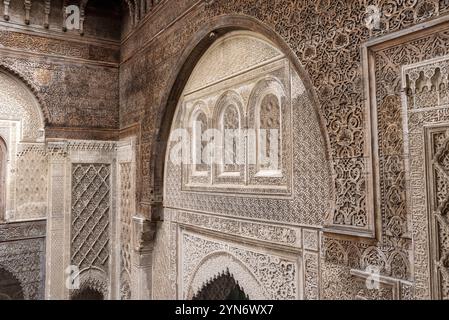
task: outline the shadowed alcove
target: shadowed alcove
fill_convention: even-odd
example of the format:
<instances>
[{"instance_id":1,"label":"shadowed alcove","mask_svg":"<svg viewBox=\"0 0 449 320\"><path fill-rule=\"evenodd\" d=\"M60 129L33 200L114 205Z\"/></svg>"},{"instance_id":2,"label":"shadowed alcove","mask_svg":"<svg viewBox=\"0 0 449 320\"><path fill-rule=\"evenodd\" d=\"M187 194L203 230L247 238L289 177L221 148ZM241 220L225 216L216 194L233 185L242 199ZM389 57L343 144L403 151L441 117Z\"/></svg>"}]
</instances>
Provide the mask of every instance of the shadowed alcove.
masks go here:
<instances>
[{"instance_id":1,"label":"shadowed alcove","mask_svg":"<svg viewBox=\"0 0 449 320\"><path fill-rule=\"evenodd\" d=\"M6 171L7 153L6 144L2 137L0 135L0 221L4 220L5 215L5 211L6 203L5 205L6 187Z\"/></svg>"},{"instance_id":2,"label":"shadowed alcove","mask_svg":"<svg viewBox=\"0 0 449 320\"><path fill-rule=\"evenodd\" d=\"M248 300L250 299L234 278L227 269L227 271L215 277L206 283L203 287L191 300Z\"/></svg>"}]
</instances>

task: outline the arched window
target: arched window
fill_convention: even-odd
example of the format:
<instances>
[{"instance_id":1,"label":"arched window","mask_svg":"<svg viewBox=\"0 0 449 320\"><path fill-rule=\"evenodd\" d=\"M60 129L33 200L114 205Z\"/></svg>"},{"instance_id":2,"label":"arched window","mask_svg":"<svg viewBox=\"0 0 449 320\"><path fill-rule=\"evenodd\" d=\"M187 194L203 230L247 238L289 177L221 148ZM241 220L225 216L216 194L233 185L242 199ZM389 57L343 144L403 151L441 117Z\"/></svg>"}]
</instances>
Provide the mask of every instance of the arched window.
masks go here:
<instances>
[{"instance_id":1,"label":"arched window","mask_svg":"<svg viewBox=\"0 0 449 320\"><path fill-rule=\"evenodd\" d=\"M194 167L193 174L196 175L206 175L209 170L208 159L205 153L205 149L208 141L204 141L204 134L207 129L207 119L206 114L202 111L198 111L193 118L192 129L192 159L194 164L193 169Z\"/></svg>"},{"instance_id":2,"label":"arched window","mask_svg":"<svg viewBox=\"0 0 449 320\"><path fill-rule=\"evenodd\" d=\"M257 140L257 165L259 174L263 174L264 172L272 174L280 173L282 164L282 148L281 139L282 135L280 102L278 97L270 92L262 98L258 110L258 114L257 121L258 125Z\"/></svg>"},{"instance_id":3,"label":"arched window","mask_svg":"<svg viewBox=\"0 0 449 320\"><path fill-rule=\"evenodd\" d=\"M229 274L229 271L226 271L210 280L203 287L192 299L193 300L234 300L249 300L249 297L235 280L233 276Z\"/></svg>"},{"instance_id":4,"label":"arched window","mask_svg":"<svg viewBox=\"0 0 449 320\"><path fill-rule=\"evenodd\" d=\"M221 118L221 127L223 143L223 148L222 173L239 173L240 169L239 165L242 161L241 157L242 147L240 139L240 121L239 112L236 106L232 104L230 104L223 110Z\"/></svg>"},{"instance_id":5,"label":"arched window","mask_svg":"<svg viewBox=\"0 0 449 320\"><path fill-rule=\"evenodd\" d=\"M4 220L6 215L5 213L6 211L6 178L7 158L7 150L5 141L3 140L1 136L0 137L0 221Z\"/></svg>"}]
</instances>

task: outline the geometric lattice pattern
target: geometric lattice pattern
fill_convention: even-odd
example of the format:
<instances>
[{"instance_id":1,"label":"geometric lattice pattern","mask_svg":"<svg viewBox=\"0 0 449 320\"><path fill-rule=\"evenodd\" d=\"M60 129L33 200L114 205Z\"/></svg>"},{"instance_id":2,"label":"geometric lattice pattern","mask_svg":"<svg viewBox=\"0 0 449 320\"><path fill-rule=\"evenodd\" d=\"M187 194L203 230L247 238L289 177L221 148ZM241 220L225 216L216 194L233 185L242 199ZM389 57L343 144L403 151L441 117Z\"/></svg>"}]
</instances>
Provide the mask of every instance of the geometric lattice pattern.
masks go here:
<instances>
[{"instance_id":1,"label":"geometric lattice pattern","mask_svg":"<svg viewBox=\"0 0 449 320\"><path fill-rule=\"evenodd\" d=\"M122 163L120 166L120 194L121 192L120 207L121 212L120 219L120 293L121 299L126 300L130 298L130 286L131 264L131 227L133 195L132 191L131 174L132 176L131 163Z\"/></svg>"},{"instance_id":2,"label":"geometric lattice pattern","mask_svg":"<svg viewBox=\"0 0 449 320\"><path fill-rule=\"evenodd\" d=\"M110 194L111 190L110 177L111 172L110 165L104 164L73 164L72 169L72 193L71 258L72 264L78 266L80 270L96 267L108 273L108 265L110 253L109 243L110 239L109 230L110 221L109 217L110 211Z\"/></svg>"}]
</instances>

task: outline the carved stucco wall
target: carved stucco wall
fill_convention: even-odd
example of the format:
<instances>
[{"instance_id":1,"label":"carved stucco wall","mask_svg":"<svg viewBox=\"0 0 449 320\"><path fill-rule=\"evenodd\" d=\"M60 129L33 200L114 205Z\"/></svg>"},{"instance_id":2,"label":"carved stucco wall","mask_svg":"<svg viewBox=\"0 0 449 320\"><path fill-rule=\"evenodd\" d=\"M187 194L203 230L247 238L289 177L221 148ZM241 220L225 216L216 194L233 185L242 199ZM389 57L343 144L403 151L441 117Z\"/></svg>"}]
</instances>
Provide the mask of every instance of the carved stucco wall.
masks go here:
<instances>
[{"instance_id":1,"label":"carved stucco wall","mask_svg":"<svg viewBox=\"0 0 449 320\"><path fill-rule=\"evenodd\" d=\"M18 79L9 73L0 70L0 133L6 144L7 153L5 166L6 184L2 187L6 195L6 205L4 215L8 221L45 218L47 205L47 169L48 163L43 149L44 133L44 118L39 103L31 91Z\"/></svg>"},{"instance_id":2,"label":"carved stucco wall","mask_svg":"<svg viewBox=\"0 0 449 320\"><path fill-rule=\"evenodd\" d=\"M320 235L318 229L297 227L255 222L238 219L171 209L164 209L165 220L156 239L153 279L153 299L190 298L215 276L229 270L239 282L243 290L253 298L282 299L319 299L319 265ZM165 243L170 242L168 250L160 246Z\"/></svg>"},{"instance_id":3,"label":"carved stucco wall","mask_svg":"<svg viewBox=\"0 0 449 320\"><path fill-rule=\"evenodd\" d=\"M47 125L55 127L68 127L116 128L118 124L118 114L115 109L118 103L118 97L112 88L117 87L118 72L114 67L95 66L95 63L78 65L69 59L64 63L60 63L49 60L12 57L7 54L0 56L0 65L18 73L32 85L41 101ZM14 41L15 45L21 50L27 51L19 42ZM22 41L30 41L29 38ZM61 42L60 46L66 45ZM80 50L75 50L76 54Z\"/></svg>"},{"instance_id":4,"label":"carved stucco wall","mask_svg":"<svg viewBox=\"0 0 449 320\"><path fill-rule=\"evenodd\" d=\"M82 293L84 289L94 290L102 294L105 299L123 299L138 298L139 282L143 281L138 277L139 273L135 265L133 220L135 216L135 138L127 138L118 142L73 140L67 141L49 142L45 151L49 159L50 198L47 236L47 260L46 299L67 299ZM69 274L66 272L71 265L77 267L81 273L72 275L73 279L79 280L80 288L69 290L66 285Z\"/></svg>"},{"instance_id":5,"label":"carved stucco wall","mask_svg":"<svg viewBox=\"0 0 449 320\"><path fill-rule=\"evenodd\" d=\"M44 118L39 103L33 94L21 80L0 68L0 135L4 143L2 163L2 176L0 188L5 201L0 208L1 223L0 228L0 268L10 273L17 280L24 299L40 299L44 298L45 260L45 221L48 203L47 198L47 158L43 152L44 128Z\"/></svg>"},{"instance_id":6,"label":"carved stucco wall","mask_svg":"<svg viewBox=\"0 0 449 320\"><path fill-rule=\"evenodd\" d=\"M20 128L20 141L27 142L35 142L39 140L42 141L44 128L44 119L36 98L34 96L26 86L18 79L5 72L0 69L0 119L3 120L17 121L21 123Z\"/></svg>"},{"instance_id":7,"label":"carved stucco wall","mask_svg":"<svg viewBox=\"0 0 449 320\"><path fill-rule=\"evenodd\" d=\"M41 106L46 125L47 137L55 137L85 139L102 137L109 139L117 135L110 129L116 129L118 125L118 73L119 47L117 40L110 39L106 40L101 37L101 28L97 29L98 35L91 34L85 38L71 32L66 33L62 32L62 28L46 30L33 23L25 29L18 24L14 24L2 21L0 25L0 68L9 70L22 80L34 93ZM82 131L83 127L91 127L91 131ZM17 17L22 17L23 12L19 10ZM51 2L55 7L59 4ZM36 7L36 11L43 9ZM65 130L60 129L65 126Z\"/></svg>"},{"instance_id":8,"label":"carved stucco wall","mask_svg":"<svg viewBox=\"0 0 449 320\"><path fill-rule=\"evenodd\" d=\"M35 219L48 216L46 259L47 279L45 287L45 298L65 298L69 296L66 291L66 277L65 270L70 264L70 242L67 215L70 211L70 189L67 185L70 175L67 165L71 163L68 159L67 150L78 149L86 160L94 156L96 148L79 150L76 143L70 147L48 146L36 143L35 138L32 144L21 144L21 131L25 122L39 122L39 129L45 129L45 138L101 139L109 140L118 138L118 95L119 25L116 21L121 12L114 11L118 7L108 5L106 10L96 11L97 1L90 1L84 23L84 38L76 31L63 32L63 1L41 1L34 1L30 11L18 0L6 9L2 0L0 6L2 17L0 24L0 67L22 84L22 91L32 91L34 103L39 105L41 114L29 115L22 123L16 118L25 113L17 109L12 120L2 120L1 112L19 104L26 108L29 104L22 103L27 96L6 88L2 71L0 90L8 90L6 97L2 92L0 101L0 134L8 141L9 178L7 200L9 218L17 220ZM81 276L83 282L93 286L99 283L105 296L115 294L116 273L113 267L108 273L85 272ZM111 166L110 186L114 193L110 196L111 216L108 240L115 243L115 221L112 214L115 210L115 165L106 157L96 157ZM114 253L108 261L112 267L116 266ZM4 10L8 10L9 20L3 18ZM38 142L44 142L42 130ZM28 26L26 19L29 12L30 21Z\"/></svg>"},{"instance_id":9,"label":"carved stucco wall","mask_svg":"<svg viewBox=\"0 0 449 320\"><path fill-rule=\"evenodd\" d=\"M431 31L428 23L419 27L425 31L381 39L378 47L370 48L368 58L371 68L362 59L360 47L365 41L413 26L418 23L447 14L447 2L434 0L412 1L369 1L362 0L340 1L215 1L209 5L192 0L166 1L160 10L124 39L120 83L118 87L118 44L89 38L81 40L69 34L63 40L58 33L38 34L30 30L4 29L2 24L0 34L1 65L17 73L34 92L41 105L46 123L55 127L71 127L68 131L48 128L49 136L80 138L110 137L117 134L107 130L119 127L142 126L136 172L138 180L139 201L152 201L152 149L165 105L162 95L172 88L169 75L178 71L173 68L192 39L219 16L231 14L254 18L253 26L261 22L287 44L305 68L315 88L330 137L334 175L333 188L336 192L335 211L330 212L327 220L332 230L370 237L376 225L378 238L363 240L327 234L323 237L321 259L313 251L306 266L314 270L314 265L321 264L321 298L392 298L429 297L432 290L429 281L427 235L427 220L423 214L414 215L415 206L422 206L424 199L406 201L411 195L406 188L407 159L403 149L402 126L400 72L402 66L447 54L447 26L442 22L438 30ZM165 216L158 230L154 258L156 274L160 274L170 266L177 265L177 252L171 245L179 236L177 214ZM357 273L370 265L379 265L386 289L368 292L363 286L364 273ZM155 297L172 297L177 295L173 284L177 276L171 267L168 279L156 276L153 283ZM365 11L368 4L378 5L382 13L380 30L369 31L364 25ZM11 120L0 122L0 134L11 141L18 141L20 127ZM63 189L53 187L50 211L58 216L55 225L64 209ZM57 185L64 175L65 159L51 167L51 179ZM205 229L220 232L232 225L232 219L216 226L212 217L204 218ZM24 152L8 148L33 161L42 154L38 147ZM281 210L289 222L296 222L296 206ZM371 76L375 89L371 94L364 93L363 83ZM380 167L372 169L370 157L378 158ZM309 275L312 288L318 289L317 278ZM378 143L379 149L372 150L367 141ZM418 291L412 290L410 281L416 281ZM122 97L119 113L118 108L118 88ZM370 181L375 170L379 181ZM249 218L257 215L248 206ZM16 21L23 20L21 14L13 16ZM312 215L307 223L314 223L316 216ZM162 243L170 243L170 250L166 250ZM306 118L292 116L295 122ZM174 17L182 17L172 24ZM426 100L432 101L432 96L427 95ZM372 191L373 185L380 194ZM302 116L312 116L311 111ZM418 245L413 249L412 240ZM206 207L203 201L197 204ZM23 174L27 175L25 164Z\"/></svg>"},{"instance_id":10,"label":"carved stucco wall","mask_svg":"<svg viewBox=\"0 0 449 320\"><path fill-rule=\"evenodd\" d=\"M170 16L183 16L175 21L163 14L148 21L124 42L121 72L121 127L127 127L137 122L142 124L141 145L141 185L156 186L139 190L139 200L148 201L153 198L152 191L157 191L157 181L153 181L152 172L155 155L151 153L154 136L165 123L161 123L165 102L165 93L171 89L172 79L166 75L177 72L173 67L194 38L216 23L233 24L236 15L251 21L244 26L251 29L260 22L287 44L305 67L317 92L320 105L330 137L334 175L333 183L336 193L335 211L329 216L332 231L366 236L368 240L356 239L327 233L323 239L322 263L322 298L391 297L406 299L416 296L411 284L415 277L425 279L426 273L413 274L413 263L423 265L428 263L425 246L417 248L418 256L412 252L412 237L424 237L425 224L421 222L411 230L412 220L411 211L407 210L404 153L402 143L402 124L400 90L400 66L446 54L447 49L444 19L448 10L447 3L439 1L300 1L218 1L208 4L185 0L177 2L176 6L164 5ZM350 270L363 270L369 265L379 265L383 276L392 278L385 281L387 289L380 296L359 288L363 275ZM369 4L377 5L381 13L381 27L377 30L366 29L366 9ZM362 58L361 46L371 38L379 47L370 47L368 56ZM439 28L431 28L432 24L426 21L442 16ZM412 34L400 33L408 28L412 28L419 23L423 23ZM365 88L368 78L374 91L370 93ZM428 297L427 289L416 295ZM153 83L150 88L144 83ZM350 217L361 217L355 220Z\"/></svg>"},{"instance_id":11,"label":"carved stucco wall","mask_svg":"<svg viewBox=\"0 0 449 320\"><path fill-rule=\"evenodd\" d=\"M136 202L135 195L136 183L135 179L136 169L136 146L135 137L131 137L120 141L118 144L117 157L117 201L118 214L117 227L117 243L120 247L119 251L118 272L118 298L123 300L136 299L136 273L134 269L135 262L134 245L133 219L136 214Z\"/></svg>"},{"instance_id":12,"label":"carved stucco wall","mask_svg":"<svg viewBox=\"0 0 449 320\"><path fill-rule=\"evenodd\" d=\"M182 232L182 251L181 264L184 271L182 282L182 298L190 299L201 290L203 286L221 272L228 271L244 289L249 298L253 300L282 299L290 299L297 295L298 270L295 259L290 260L255 251L229 243L211 240L200 236Z\"/></svg>"},{"instance_id":13,"label":"carved stucco wall","mask_svg":"<svg viewBox=\"0 0 449 320\"><path fill-rule=\"evenodd\" d=\"M26 1L4 1L0 2L1 23L8 25L19 25L38 30L42 32L58 32L62 33L64 24L64 8L69 4L74 4L80 6L82 22L81 23L81 30L65 30L65 34L79 36L81 32L85 37L89 38L93 37L111 40L118 40L120 36L120 25L115 22L120 18L120 11L121 1L115 1L107 6L101 1L92 0L88 1L84 0L69 1L63 0L28 0Z\"/></svg>"},{"instance_id":14,"label":"carved stucco wall","mask_svg":"<svg viewBox=\"0 0 449 320\"><path fill-rule=\"evenodd\" d=\"M257 35L241 33L233 35L218 41L198 64L191 77L179 105L172 129L182 128L187 129L191 127L191 114L196 110L198 101L207 101L207 114L208 128L221 129L218 123L220 98L228 92L236 92L242 101L241 128L255 129L257 120L252 120L258 106L252 104L254 99L263 97L270 92L259 92L260 83L269 86L271 82L265 83L266 79L275 79L285 91L281 136L285 146L279 146L282 159L281 166L283 167L282 178L277 179L269 176L258 179L254 172L249 157L253 156L248 148L253 147L249 141L247 146L248 152L244 172L237 180L221 181L214 175L203 181L193 182L193 190L189 178L189 165L178 166L173 163L171 155L178 141L174 139L169 146L166 163L166 187L164 200L166 206L204 212L213 212L227 215L311 225L323 225L325 216L331 210L332 194L330 187L330 171L326 161L325 143L319 129L319 121L314 112L314 107L308 98L304 85L292 67L278 50ZM224 67L223 72L219 63L213 70L206 64L209 59L223 61L230 59L241 61L240 67L245 73ZM213 80L199 90L198 83L203 80L202 72L208 69L220 79L219 71L224 73L227 81ZM259 61L253 61L250 54L251 50L270 51L275 52L274 56L260 54ZM188 89L196 85L192 95ZM193 192L207 190L206 194ZM252 197L245 197L242 193L248 193ZM225 100L227 104L232 104L232 100ZM255 48L254 42L260 46ZM230 193L229 197L222 193Z\"/></svg>"},{"instance_id":15,"label":"carved stucco wall","mask_svg":"<svg viewBox=\"0 0 449 320\"><path fill-rule=\"evenodd\" d=\"M448 194L447 185L448 170L447 155L448 151L447 138L449 120L447 116L449 61L449 57L446 55L441 57L406 65L401 68L401 86L404 90L402 96L403 103L402 108L404 119L404 138L409 169L407 175L409 180L408 186L408 208L412 215L413 226L412 230L415 242L415 250L414 255L416 272L415 285L416 296L420 298L448 299L449 293L448 236L448 221L447 208Z\"/></svg>"},{"instance_id":16,"label":"carved stucco wall","mask_svg":"<svg viewBox=\"0 0 449 320\"><path fill-rule=\"evenodd\" d=\"M117 237L117 218L116 214L117 206L117 142L81 141L59 141L48 144L45 151L50 160L50 212L48 220L46 297L50 299L67 299L88 288L98 291L107 299L112 299L116 297L119 280L119 273L117 268L120 243ZM75 272L72 278L79 280L80 289L70 290L66 285L68 275L66 271L71 265L79 269L79 274Z\"/></svg>"},{"instance_id":17,"label":"carved stucco wall","mask_svg":"<svg viewBox=\"0 0 449 320\"><path fill-rule=\"evenodd\" d=\"M102 286L108 286L108 282L107 278L110 273L111 241L111 191L111 165L103 163L73 163L71 177L72 181L71 196L72 209L71 212L70 230L71 264L77 266L81 273L93 271L100 273L104 283ZM106 298L109 295L107 291L101 290Z\"/></svg>"},{"instance_id":18,"label":"carved stucco wall","mask_svg":"<svg viewBox=\"0 0 449 320\"><path fill-rule=\"evenodd\" d=\"M248 141L246 162L230 174L212 166L204 166L205 175L195 176L189 164L180 165L173 162L172 151L176 149L177 138L170 142L167 152L164 203L164 221L159 227L154 250L153 298L192 298L210 278L229 269L245 292L252 298L283 299L317 299L319 294L318 277L319 232L314 227L322 226L331 208L330 168L327 163L324 139L321 135L319 121L300 78L282 52L261 35L249 32L236 32L223 37L213 44L199 61L190 77L178 106L171 130L192 128L192 117L198 109L206 115L207 128L220 129L220 117L229 105L238 105L237 127L255 129L258 121L265 122L264 118L255 117L266 96L280 96L279 110L271 108L267 117L276 117L268 123L277 123L280 133L280 172L267 171L253 166L250 160L253 145ZM214 235L207 238L200 236L201 230L208 230ZM248 238L255 242L251 245L245 244ZM278 225L262 221L277 221ZM167 266L171 272L167 279ZM183 150L184 155L192 150ZM241 61L237 65L232 61Z\"/></svg>"},{"instance_id":19,"label":"carved stucco wall","mask_svg":"<svg viewBox=\"0 0 449 320\"><path fill-rule=\"evenodd\" d=\"M68 292L66 285L68 273L65 272L70 265L76 265L81 271L79 277L82 288L92 288L98 290L107 298L115 297L119 289L120 271L116 270L118 254L128 258L127 264L129 269L131 250L130 218L134 215L132 204L134 193L134 146L124 143L127 147L122 152L120 167L116 168L115 158L117 153L115 142L62 141L48 144L44 144L44 117L37 99L21 80L7 72L0 72L2 83L0 94L1 112L0 123L0 133L6 144L6 217L7 222L47 218L48 212L47 247L44 239L15 238L14 246L8 248L4 245L0 250L1 255L0 264L13 264L19 267L24 263L29 265L24 272L15 272L16 277L22 282L22 277L34 277L36 287L35 292L23 292L26 299L43 298L44 266L47 272L45 291L47 298L67 298L78 291ZM118 232L115 214L117 203L116 189L123 191L120 207L127 216L121 225L124 231ZM29 262L27 250L38 250L39 260ZM125 283L125 295L130 296L132 283ZM116 243L127 249L127 252L113 250ZM119 189L116 185L116 173L119 169L122 174L119 179ZM128 176L121 170L127 166ZM8 223L4 227L9 232ZM119 233L121 238L115 239Z\"/></svg>"}]
</instances>

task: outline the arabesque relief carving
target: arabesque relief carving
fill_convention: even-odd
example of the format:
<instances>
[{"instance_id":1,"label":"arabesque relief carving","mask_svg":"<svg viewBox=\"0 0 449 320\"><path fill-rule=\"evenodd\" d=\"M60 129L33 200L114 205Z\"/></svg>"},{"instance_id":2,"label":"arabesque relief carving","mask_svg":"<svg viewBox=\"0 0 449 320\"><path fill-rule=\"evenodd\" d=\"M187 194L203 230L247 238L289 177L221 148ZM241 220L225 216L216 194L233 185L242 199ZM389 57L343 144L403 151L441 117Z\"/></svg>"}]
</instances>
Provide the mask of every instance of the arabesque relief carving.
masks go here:
<instances>
[{"instance_id":1,"label":"arabesque relief carving","mask_svg":"<svg viewBox=\"0 0 449 320\"><path fill-rule=\"evenodd\" d=\"M448 198L447 183L447 155L448 141L447 134L449 119L445 114L447 110L448 93L447 88L448 67L449 59L447 55L418 63L407 65L402 68L402 86L404 90L404 111L406 115L409 140L407 146L410 168L410 202L409 207L413 217L415 239L417 248L429 248L429 251L421 251L415 257L415 264L419 277L415 284L417 290L423 298L447 299L449 295L449 269L446 261L448 256L447 247L448 224L446 206Z\"/></svg>"}]
</instances>

